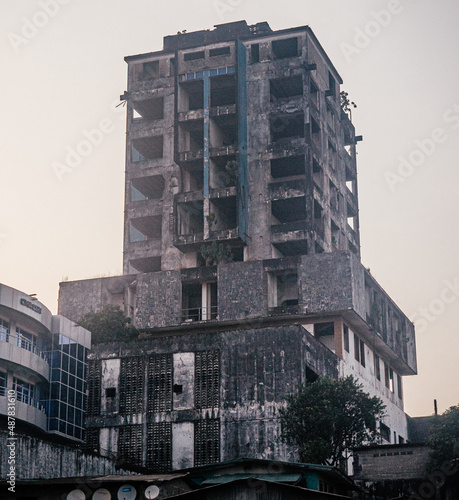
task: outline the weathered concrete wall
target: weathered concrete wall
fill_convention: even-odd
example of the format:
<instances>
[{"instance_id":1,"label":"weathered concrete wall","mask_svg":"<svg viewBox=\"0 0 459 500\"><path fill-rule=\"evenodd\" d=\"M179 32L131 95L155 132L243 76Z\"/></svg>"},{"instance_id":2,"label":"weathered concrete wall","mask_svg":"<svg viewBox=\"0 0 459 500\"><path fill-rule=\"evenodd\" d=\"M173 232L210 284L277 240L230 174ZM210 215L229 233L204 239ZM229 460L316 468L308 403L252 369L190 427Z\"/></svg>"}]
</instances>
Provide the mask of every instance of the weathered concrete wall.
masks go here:
<instances>
[{"instance_id":1,"label":"weathered concrete wall","mask_svg":"<svg viewBox=\"0 0 459 500\"><path fill-rule=\"evenodd\" d=\"M265 283L262 260L253 262L235 263L218 266L218 311L220 320L228 320L254 318L265 316L267 312Z\"/></svg>"},{"instance_id":2,"label":"weathered concrete wall","mask_svg":"<svg viewBox=\"0 0 459 500\"><path fill-rule=\"evenodd\" d=\"M16 471L18 480L33 479L44 479L116 474L128 474L124 469L117 470L112 460L98 456L85 453L77 449L45 441L41 439L17 434L16 446ZM8 436L6 431L0 431L0 466L1 476L5 478L10 466L8 464L9 450L6 446Z\"/></svg>"},{"instance_id":3,"label":"weathered concrete wall","mask_svg":"<svg viewBox=\"0 0 459 500\"><path fill-rule=\"evenodd\" d=\"M135 323L136 328L143 329L168 326L180 324L182 315L180 271L164 271L164 272L141 274L137 276L137 291Z\"/></svg>"}]
</instances>

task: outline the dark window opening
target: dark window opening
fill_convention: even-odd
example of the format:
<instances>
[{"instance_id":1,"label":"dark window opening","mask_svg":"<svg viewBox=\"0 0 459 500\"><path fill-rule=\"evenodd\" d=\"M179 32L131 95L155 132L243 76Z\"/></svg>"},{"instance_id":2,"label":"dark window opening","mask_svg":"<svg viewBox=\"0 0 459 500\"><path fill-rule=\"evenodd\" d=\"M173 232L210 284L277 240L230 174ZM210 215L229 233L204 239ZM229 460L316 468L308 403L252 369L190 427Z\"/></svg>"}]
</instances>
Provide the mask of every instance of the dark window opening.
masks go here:
<instances>
[{"instance_id":1,"label":"dark window opening","mask_svg":"<svg viewBox=\"0 0 459 500\"><path fill-rule=\"evenodd\" d=\"M288 138L300 138L304 137L304 117L303 113L298 113L293 115L288 115L278 116L270 120L271 140L273 142Z\"/></svg>"},{"instance_id":2,"label":"dark window opening","mask_svg":"<svg viewBox=\"0 0 459 500\"><path fill-rule=\"evenodd\" d=\"M273 41L272 44L272 51L275 58L277 59L293 57L297 57L299 53L298 50L298 38L294 37L295 38L291 38Z\"/></svg>"},{"instance_id":3,"label":"dark window opening","mask_svg":"<svg viewBox=\"0 0 459 500\"><path fill-rule=\"evenodd\" d=\"M308 367L306 367L306 381L308 382L312 382L316 381L319 377L318 378L318 374Z\"/></svg>"},{"instance_id":4,"label":"dark window opening","mask_svg":"<svg viewBox=\"0 0 459 500\"><path fill-rule=\"evenodd\" d=\"M134 118L138 118L148 120L158 120L163 119L164 115L164 97L159 97L161 98L148 99L133 102L134 114Z\"/></svg>"},{"instance_id":5,"label":"dark window opening","mask_svg":"<svg viewBox=\"0 0 459 500\"><path fill-rule=\"evenodd\" d=\"M343 331L344 343L344 347L345 351L349 353L350 352L349 337L349 329L347 325L343 325Z\"/></svg>"},{"instance_id":6,"label":"dark window opening","mask_svg":"<svg viewBox=\"0 0 459 500\"><path fill-rule=\"evenodd\" d=\"M203 233L204 226L203 203L202 201L195 201L197 202L183 203L177 206L177 214L178 218L177 223L177 229L178 235L186 235Z\"/></svg>"},{"instance_id":7,"label":"dark window opening","mask_svg":"<svg viewBox=\"0 0 459 500\"><path fill-rule=\"evenodd\" d=\"M363 341L361 339L360 342L360 362L363 367L365 367L366 366L365 361L365 345Z\"/></svg>"},{"instance_id":8,"label":"dark window opening","mask_svg":"<svg viewBox=\"0 0 459 500\"><path fill-rule=\"evenodd\" d=\"M390 428L386 425L382 423L380 425L380 431L381 437L385 440L390 443L391 437L391 433Z\"/></svg>"},{"instance_id":9,"label":"dark window opening","mask_svg":"<svg viewBox=\"0 0 459 500\"><path fill-rule=\"evenodd\" d=\"M376 379L380 381L381 379L381 372L380 359L378 355L374 354L375 369L375 373Z\"/></svg>"},{"instance_id":10,"label":"dark window opening","mask_svg":"<svg viewBox=\"0 0 459 500\"><path fill-rule=\"evenodd\" d=\"M155 175L151 176L136 178L131 180L131 202L138 201L142 201L150 199L158 199L162 198L165 183L163 175Z\"/></svg>"},{"instance_id":11,"label":"dark window opening","mask_svg":"<svg viewBox=\"0 0 459 500\"><path fill-rule=\"evenodd\" d=\"M209 50L209 56L212 57L220 56L225 55L229 55L231 51L229 46L225 46L227 47L223 47L212 49Z\"/></svg>"},{"instance_id":12,"label":"dark window opening","mask_svg":"<svg viewBox=\"0 0 459 500\"><path fill-rule=\"evenodd\" d=\"M325 336L333 336L334 334L334 323L332 322L328 322L324 323L318 323L314 324L314 334L316 337Z\"/></svg>"},{"instance_id":13,"label":"dark window opening","mask_svg":"<svg viewBox=\"0 0 459 500\"><path fill-rule=\"evenodd\" d=\"M183 385L181 384L174 384L173 387L173 392L176 394L182 394L183 392Z\"/></svg>"},{"instance_id":14,"label":"dark window opening","mask_svg":"<svg viewBox=\"0 0 459 500\"><path fill-rule=\"evenodd\" d=\"M219 231L223 231L236 228L237 226L237 216L238 214L236 197L212 198L210 204L210 213L208 219L210 232Z\"/></svg>"},{"instance_id":15,"label":"dark window opening","mask_svg":"<svg viewBox=\"0 0 459 500\"><path fill-rule=\"evenodd\" d=\"M130 272L134 273L134 274L139 272L143 273L156 272L161 270L161 257L148 257L150 258L133 259L129 261L130 266L131 268Z\"/></svg>"},{"instance_id":16,"label":"dark window opening","mask_svg":"<svg viewBox=\"0 0 459 500\"><path fill-rule=\"evenodd\" d=\"M144 63L143 66L143 79L148 80L146 79L151 79L159 77L159 60L155 60L157 61L152 61Z\"/></svg>"},{"instance_id":17,"label":"dark window opening","mask_svg":"<svg viewBox=\"0 0 459 500\"><path fill-rule=\"evenodd\" d=\"M156 159L163 157L163 136L155 136L151 137L148 137L132 140L132 156L131 158L133 162Z\"/></svg>"},{"instance_id":18,"label":"dark window opening","mask_svg":"<svg viewBox=\"0 0 459 500\"><path fill-rule=\"evenodd\" d=\"M310 84L309 90L310 94L310 98L313 105L318 109L319 107L319 94L317 86L311 81Z\"/></svg>"},{"instance_id":19,"label":"dark window opening","mask_svg":"<svg viewBox=\"0 0 459 500\"><path fill-rule=\"evenodd\" d=\"M106 397L108 398L112 398L116 397L116 388L106 388L105 393Z\"/></svg>"},{"instance_id":20,"label":"dark window opening","mask_svg":"<svg viewBox=\"0 0 459 500\"><path fill-rule=\"evenodd\" d=\"M162 233L162 215L152 216L140 217L130 220L131 233L130 238L130 242L137 241L142 241L150 239L160 238ZM142 238L136 233L140 232L145 238ZM139 236L137 239L135 236Z\"/></svg>"},{"instance_id":21,"label":"dark window opening","mask_svg":"<svg viewBox=\"0 0 459 500\"><path fill-rule=\"evenodd\" d=\"M403 399L402 379L399 374L397 374L397 391L398 397L399 399Z\"/></svg>"},{"instance_id":22,"label":"dark window opening","mask_svg":"<svg viewBox=\"0 0 459 500\"><path fill-rule=\"evenodd\" d=\"M354 334L354 356L357 361L360 362L360 343L359 339L355 333Z\"/></svg>"},{"instance_id":23,"label":"dark window opening","mask_svg":"<svg viewBox=\"0 0 459 500\"><path fill-rule=\"evenodd\" d=\"M211 78L210 101L210 107L220 106L224 106L231 105L236 103L236 81L234 75L222 75Z\"/></svg>"},{"instance_id":24,"label":"dark window opening","mask_svg":"<svg viewBox=\"0 0 459 500\"><path fill-rule=\"evenodd\" d=\"M386 362L385 364L384 362L384 368L385 382L385 386L388 388L390 388L390 380L389 371L389 367Z\"/></svg>"},{"instance_id":25,"label":"dark window opening","mask_svg":"<svg viewBox=\"0 0 459 500\"><path fill-rule=\"evenodd\" d=\"M330 72L329 73L329 92L331 96L336 96L336 82L334 78Z\"/></svg>"},{"instance_id":26,"label":"dark window opening","mask_svg":"<svg viewBox=\"0 0 459 500\"><path fill-rule=\"evenodd\" d=\"M199 79L200 80L194 80L187 82L182 83L179 88L179 112L186 112L184 111L203 109L204 105L204 101L203 80Z\"/></svg>"},{"instance_id":27,"label":"dark window opening","mask_svg":"<svg viewBox=\"0 0 459 500\"><path fill-rule=\"evenodd\" d=\"M205 55L205 52L203 51L195 51L197 52L192 52L184 54L184 61L191 61L200 59L204 59Z\"/></svg>"},{"instance_id":28,"label":"dark window opening","mask_svg":"<svg viewBox=\"0 0 459 500\"><path fill-rule=\"evenodd\" d=\"M283 308L282 309L294 307L295 309L299 302L298 275L296 270L289 269L273 273L268 273L268 290L269 294L268 305L271 309Z\"/></svg>"},{"instance_id":29,"label":"dark window opening","mask_svg":"<svg viewBox=\"0 0 459 500\"><path fill-rule=\"evenodd\" d=\"M277 99L288 98L303 95L303 81L301 75L295 76L284 78L270 80L270 100L274 101Z\"/></svg>"},{"instance_id":30,"label":"dark window opening","mask_svg":"<svg viewBox=\"0 0 459 500\"><path fill-rule=\"evenodd\" d=\"M270 161L271 169L271 176L274 178L279 178L305 174L305 159L304 154L300 156L293 156L275 159Z\"/></svg>"},{"instance_id":31,"label":"dark window opening","mask_svg":"<svg viewBox=\"0 0 459 500\"><path fill-rule=\"evenodd\" d=\"M296 198L291 198L276 200L271 202L271 209L273 217L281 224L289 222L304 220L306 219L306 202L305 197L294 197ZM276 225L276 220L272 222Z\"/></svg>"},{"instance_id":32,"label":"dark window opening","mask_svg":"<svg viewBox=\"0 0 459 500\"><path fill-rule=\"evenodd\" d=\"M260 57L259 44L252 44L251 47L251 62L253 63L257 63L260 61Z\"/></svg>"},{"instance_id":33,"label":"dark window opening","mask_svg":"<svg viewBox=\"0 0 459 500\"><path fill-rule=\"evenodd\" d=\"M202 318L202 286L201 282L196 284L182 284L182 311L183 321L187 322L194 321L200 321Z\"/></svg>"},{"instance_id":34,"label":"dark window opening","mask_svg":"<svg viewBox=\"0 0 459 500\"><path fill-rule=\"evenodd\" d=\"M322 215L323 208L322 207L318 202L317 200L314 200L314 219L321 219Z\"/></svg>"}]
</instances>

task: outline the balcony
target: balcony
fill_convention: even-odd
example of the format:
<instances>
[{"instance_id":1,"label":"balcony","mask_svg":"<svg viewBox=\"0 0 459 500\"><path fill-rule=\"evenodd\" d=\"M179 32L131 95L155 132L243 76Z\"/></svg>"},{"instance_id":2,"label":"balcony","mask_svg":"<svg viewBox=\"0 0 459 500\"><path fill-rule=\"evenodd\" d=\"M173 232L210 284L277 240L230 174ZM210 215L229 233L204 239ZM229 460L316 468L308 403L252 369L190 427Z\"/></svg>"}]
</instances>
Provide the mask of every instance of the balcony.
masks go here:
<instances>
[{"instance_id":1,"label":"balcony","mask_svg":"<svg viewBox=\"0 0 459 500\"><path fill-rule=\"evenodd\" d=\"M217 311L219 310L217 305L209 307L199 307L184 309L182 309L182 323L190 323L198 321L207 321L214 320L218 319Z\"/></svg>"},{"instance_id":2,"label":"balcony","mask_svg":"<svg viewBox=\"0 0 459 500\"><path fill-rule=\"evenodd\" d=\"M0 359L19 365L38 374L47 381L49 381L49 364L46 355L37 348L35 344L28 339L19 335L2 334L0 337Z\"/></svg>"},{"instance_id":3,"label":"balcony","mask_svg":"<svg viewBox=\"0 0 459 500\"><path fill-rule=\"evenodd\" d=\"M14 403L15 414L15 418L28 423L46 431L47 427L47 418L44 407L42 406L40 402L30 398L22 401L18 398ZM8 391L0 392L0 414L4 415L8 415ZM16 397L16 393L12 391L13 397Z\"/></svg>"}]
</instances>

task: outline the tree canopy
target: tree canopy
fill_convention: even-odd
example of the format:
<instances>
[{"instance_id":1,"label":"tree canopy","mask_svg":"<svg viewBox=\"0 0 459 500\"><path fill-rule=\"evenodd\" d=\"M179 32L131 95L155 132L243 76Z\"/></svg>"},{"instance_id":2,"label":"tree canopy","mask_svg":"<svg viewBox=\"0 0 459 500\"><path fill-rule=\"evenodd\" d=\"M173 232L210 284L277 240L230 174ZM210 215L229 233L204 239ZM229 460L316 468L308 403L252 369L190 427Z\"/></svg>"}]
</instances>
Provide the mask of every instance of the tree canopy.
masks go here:
<instances>
[{"instance_id":1,"label":"tree canopy","mask_svg":"<svg viewBox=\"0 0 459 500\"><path fill-rule=\"evenodd\" d=\"M130 325L131 319L125 316L123 312L119 306L110 305L106 305L103 309L98 312L91 311L82 316L78 322L78 324L92 333L92 344L105 343L115 341L123 341L130 340L138 336L138 331Z\"/></svg>"},{"instance_id":2,"label":"tree canopy","mask_svg":"<svg viewBox=\"0 0 459 500\"><path fill-rule=\"evenodd\" d=\"M430 457L431 461L429 465L431 469L435 469L440 466L446 461L452 461L459 458L459 405L448 408L443 414L434 416L430 428L428 444L431 449Z\"/></svg>"},{"instance_id":3,"label":"tree canopy","mask_svg":"<svg viewBox=\"0 0 459 500\"><path fill-rule=\"evenodd\" d=\"M362 386L351 376L335 379L324 377L301 386L299 392L286 398L287 405L281 411L282 437L285 442L298 446L299 455L302 462L322 464L337 465L342 458L350 456L352 448L363 445L377 442L379 435L378 422L383 415L385 406L379 398L370 396L362 390Z\"/></svg>"}]
</instances>

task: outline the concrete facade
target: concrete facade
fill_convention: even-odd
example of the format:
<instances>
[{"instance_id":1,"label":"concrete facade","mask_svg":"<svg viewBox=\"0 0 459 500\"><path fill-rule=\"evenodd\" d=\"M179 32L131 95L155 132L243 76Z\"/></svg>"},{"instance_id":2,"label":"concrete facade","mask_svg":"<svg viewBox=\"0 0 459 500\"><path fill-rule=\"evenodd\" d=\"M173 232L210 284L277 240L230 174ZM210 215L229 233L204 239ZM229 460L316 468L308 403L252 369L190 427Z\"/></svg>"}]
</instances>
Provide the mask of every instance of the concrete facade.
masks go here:
<instances>
[{"instance_id":1,"label":"concrete facade","mask_svg":"<svg viewBox=\"0 0 459 500\"><path fill-rule=\"evenodd\" d=\"M414 326L360 262L360 249L356 157L357 135L340 102L340 77L309 26L272 32L267 22L249 26L243 21L220 25L211 30L165 36L163 51L126 57L129 89L120 97L127 102L126 193L125 197L124 276L60 283L59 312L76 322L88 310L100 310L107 304L119 305L145 339L97 347L89 358L89 393L87 446L103 453L115 453L150 469L165 471L243 457L295 460L297 453L281 444L278 411L286 395L314 377L355 375L369 392L382 398L388 409L381 428L384 443L402 443L409 437L403 406L402 377L417 373Z\"/></svg>"}]
</instances>

